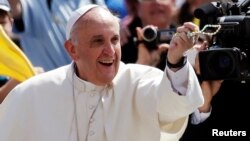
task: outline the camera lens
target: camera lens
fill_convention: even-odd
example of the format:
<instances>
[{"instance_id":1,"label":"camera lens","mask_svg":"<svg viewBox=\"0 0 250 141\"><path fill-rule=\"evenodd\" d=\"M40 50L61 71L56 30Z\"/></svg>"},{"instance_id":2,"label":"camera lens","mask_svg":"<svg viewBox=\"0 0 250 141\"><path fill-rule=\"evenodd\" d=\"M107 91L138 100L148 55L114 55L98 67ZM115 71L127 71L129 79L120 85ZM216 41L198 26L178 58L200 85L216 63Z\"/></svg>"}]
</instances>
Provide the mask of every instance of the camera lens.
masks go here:
<instances>
[{"instance_id":1,"label":"camera lens","mask_svg":"<svg viewBox=\"0 0 250 141\"><path fill-rule=\"evenodd\" d=\"M232 74L232 72L234 72L236 64L235 63L235 58L231 52L223 51L216 51L211 54L210 55L208 65L208 67L212 73L218 76L228 76Z\"/></svg>"},{"instance_id":2,"label":"camera lens","mask_svg":"<svg viewBox=\"0 0 250 141\"><path fill-rule=\"evenodd\" d=\"M144 29L143 32L144 40L148 42L150 42L154 41L157 37L157 30L156 29L151 27L148 27Z\"/></svg>"},{"instance_id":3,"label":"camera lens","mask_svg":"<svg viewBox=\"0 0 250 141\"><path fill-rule=\"evenodd\" d=\"M212 80L231 79L239 79L241 76L241 64L240 66L241 58L241 53L239 49L235 48L215 48L219 46L213 46L213 48L212 49L199 52L199 58L200 66L201 78L204 80Z\"/></svg>"}]
</instances>

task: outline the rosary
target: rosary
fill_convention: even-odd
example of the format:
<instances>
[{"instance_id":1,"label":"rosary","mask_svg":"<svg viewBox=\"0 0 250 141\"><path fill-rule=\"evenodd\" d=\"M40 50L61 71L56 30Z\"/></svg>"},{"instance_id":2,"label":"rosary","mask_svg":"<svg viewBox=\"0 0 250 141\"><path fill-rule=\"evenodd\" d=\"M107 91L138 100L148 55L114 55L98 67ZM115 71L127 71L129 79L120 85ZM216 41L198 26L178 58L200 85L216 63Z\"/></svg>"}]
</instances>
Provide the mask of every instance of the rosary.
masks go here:
<instances>
[{"instance_id":1,"label":"rosary","mask_svg":"<svg viewBox=\"0 0 250 141\"><path fill-rule=\"evenodd\" d=\"M209 25L205 25L202 30L198 31L190 32L187 33L187 37L190 39L192 39L194 45L196 43L199 36L201 35L205 35L212 36L217 34L221 28L221 25L213 25L207 24ZM213 32L208 32L204 31L208 28L213 28L217 29Z\"/></svg>"}]
</instances>

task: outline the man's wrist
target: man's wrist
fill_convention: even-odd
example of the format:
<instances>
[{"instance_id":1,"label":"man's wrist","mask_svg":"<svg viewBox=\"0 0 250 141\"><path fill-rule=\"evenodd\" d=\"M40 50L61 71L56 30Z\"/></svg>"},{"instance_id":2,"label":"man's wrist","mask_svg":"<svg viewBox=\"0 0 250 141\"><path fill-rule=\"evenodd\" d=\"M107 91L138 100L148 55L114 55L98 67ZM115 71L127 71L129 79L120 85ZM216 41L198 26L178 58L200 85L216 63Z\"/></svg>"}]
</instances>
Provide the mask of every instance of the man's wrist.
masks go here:
<instances>
[{"instance_id":1,"label":"man's wrist","mask_svg":"<svg viewBox=\"0 0 250 141\"><path fill-rule=\"evenodd\" d=\"M167 65L170 69L173 68L181 68L185 65L187 61L187 57L185 56L183 56L180 60L180 61L174 64L170 63L167 58Z\"/></svg>"}]
</instances>

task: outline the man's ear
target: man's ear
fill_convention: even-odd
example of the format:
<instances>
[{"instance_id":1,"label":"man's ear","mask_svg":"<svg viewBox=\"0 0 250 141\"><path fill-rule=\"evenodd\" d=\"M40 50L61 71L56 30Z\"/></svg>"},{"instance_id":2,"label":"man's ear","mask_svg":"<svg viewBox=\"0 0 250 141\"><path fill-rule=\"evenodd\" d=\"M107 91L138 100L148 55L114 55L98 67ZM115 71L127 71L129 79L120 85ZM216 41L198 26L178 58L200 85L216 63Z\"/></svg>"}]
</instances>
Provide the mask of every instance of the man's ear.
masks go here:
<instances>
[{"instance_id":1,"label":"man's ear","mask_svg":"<svg viewBox=\"0 0 250 141\"><path fill-rule=\"evenodd\" d=\"M76 47L75 47L70 39L65 41L64 46L71 58L75 61L77 60L78 56L76 51Z\"/></svg>"}]
</instances>

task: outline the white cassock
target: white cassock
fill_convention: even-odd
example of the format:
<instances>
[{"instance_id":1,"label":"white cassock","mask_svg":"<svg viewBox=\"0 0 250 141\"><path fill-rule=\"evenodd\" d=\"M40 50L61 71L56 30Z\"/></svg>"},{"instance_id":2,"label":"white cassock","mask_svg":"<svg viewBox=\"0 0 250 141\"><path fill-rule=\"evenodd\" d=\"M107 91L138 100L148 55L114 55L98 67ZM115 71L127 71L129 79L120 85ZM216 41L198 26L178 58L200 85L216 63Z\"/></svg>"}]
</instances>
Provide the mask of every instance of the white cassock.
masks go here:
<instances>
[{"instance_id":1,"label":"white cassock","mask_svg":"<svg viewBox=\"0 0 250 141\"><path fill-rule=\"evenodd\" d=\"M182 69L175 73L166 68L165 72L159 70L151 67L133 64L126 65L122 63L116 76L112 83L106 86L98 86L80 79L74 73L74 63L33 77L17 86L7 97L1 105L0 114L0 140L3 141L143 141L178 140L186 128L187 120L188 115L203 104L203 98L200 86L193 69L188 62Z\"/></svg>"}]
</instances>

